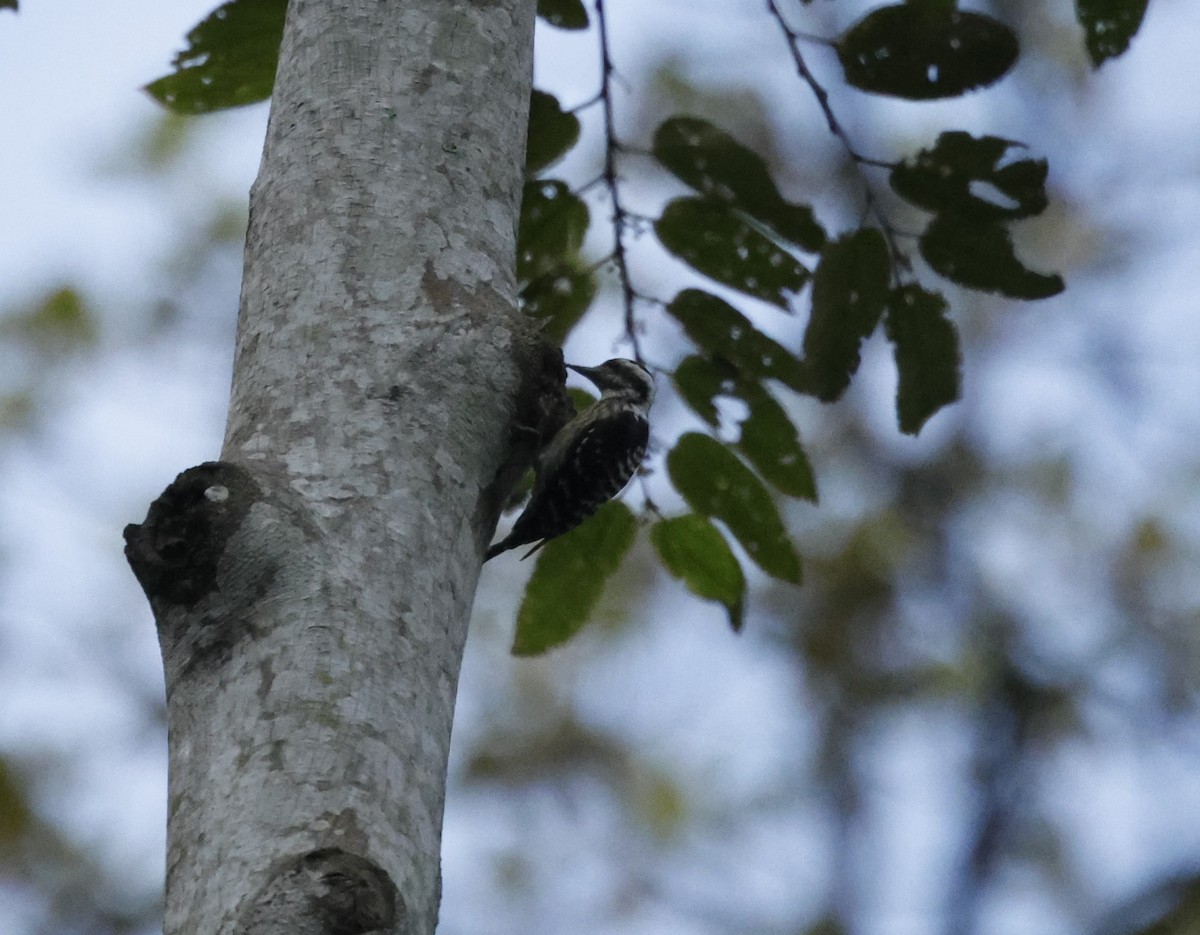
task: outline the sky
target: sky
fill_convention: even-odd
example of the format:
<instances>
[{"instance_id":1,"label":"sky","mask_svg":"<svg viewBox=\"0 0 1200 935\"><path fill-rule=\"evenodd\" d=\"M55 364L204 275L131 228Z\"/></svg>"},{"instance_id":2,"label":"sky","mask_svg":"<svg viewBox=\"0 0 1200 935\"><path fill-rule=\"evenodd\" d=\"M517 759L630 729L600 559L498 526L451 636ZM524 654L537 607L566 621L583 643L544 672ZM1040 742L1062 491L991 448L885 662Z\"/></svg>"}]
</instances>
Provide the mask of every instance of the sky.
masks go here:
<instances>
[{"instance_id":1,"label":"sky","mask_svg":"<svg viewBox=\"0 0 1200 935\"><path fill-rule=\"evenodd\" d=\"M146 698L162 683L150 614L120 552L120 533L180 470L218 453L227 397L240 255L235 245L216 251L194 275L178 275L179 244L202 232L213 200L243 200L257 169L266 112L261 106L198 121L183 161L145 179L122 164L162 114L138 88L165 72L186 31L212 8L211 0L24 1L19 16L0 10L0 107L8 144L0 148L0 309L17 308L65 282L82 285L102 322L100 350L54 373L44 392L50 415L34 433L0 438L0 753L40 769L36 803L77 843L101 855L113 888L152 895L162 883L166 751ZM999 89L958 103L920 107L834 92L834 104L866 150L900 154L947 123L1020 139L1050 158L1052 197L1091 219L1082 227L1057 208L1028 235L1028 249L1068 270L1069 291L1044 303L1006 306L985 325L1001 337L968 364L965 400L914 441L896 433L884 347L872 344L854 399L881 450L916 462L933 455L959 425L994 467L1014 472L1057 451L1078 471L1072 526L1018 498L982 513L963 538L994 591L1045 625L1034 649L1048 658L1082 659L1118 627L1097 562L1142 516L1165 512L1180 542L1199 547L1200 329L1196 312L1200 194L1200 10L1186 0L1155 0L1130 53L1089 76L1078 58L1019 70ZM491 703L569 672L574 687L556 702L662 756L713 812L750 801L804 757L803 692L786 664L753 636L733 642L714 607L698 607L668 582L658 581L654 625L596 658L575 648L534 664L503 657L521 569L514 564L485 574L464 672L456 750L484 735ZM1200 862L1200 775L1194 722L1149 749L1136 738L1060 752L1058 806L1091 884L1110 904L1174 862ZM523 828L521 807L468 787L447 806L445 932L464 932L483 917L502 935L536 918L547 931L570 931L571 920L601 912L612 868L586 863L567 888L515 901L489 877L468 872L521 840L539 854L532 878L551 879L584 841L612 843L626 833L607 811L528 809L537 820ZM696 84L755 83L778 118L781 149L813 146L817 165L829 157L817 110L788 67L758 4L611 1L615 48L623 60L673 59ZM952 714L898 714L866 771L911 807L878 815L881 839L912 851L911 861L877 866L876 908L859 919L862 932L923 933L942 895L929 876L904 870L950 859L938 779L965 757ZM771 863L746 858L734 880L781 927L812 910L809 890L826 881L797 841L823 838L822 816L798 808L733 836L738 855L778 854ZM731 871L718 857L687 848L655 880L673 900L650 901L611 932L709 933L709 888ZM571 105L594 94L595 75L571 67L592 40L540 29L536 80ZM985 931L1069 932L1073 917L1014 876ZM609 316L583 330L566 349L573 360L603 359L619 337ZM1074 41L1066 1L1024 27L1049 47ZM815 32L845 27L865 4L841 1L804 8ZM822 508L836 518L842 483L848 510L862 508L858 480L831 477ZM0 905L0 931L35 931L36 910ZM1171 577L1163 606L1195 607L1198 597L1186 574ZM37 380L28 358L3 350L0 379ZM651 250L638 271L657 285L679 274ZM1137 696L1139 675L1113 671L1114 692ZM834 83L832 56L816 48L811 60ZM654 866L661 853L633 848L629 861ZM178 308L169 328L154 326L164 302ZM643 115L631 99L621 118L632 131ZM671 623L698 623L681 642ZM701 905L694 918L666 907ZM812 413L815 439L829 426ZM563 171L585 172L583 155Z\"/></svg>"}]
</instances>

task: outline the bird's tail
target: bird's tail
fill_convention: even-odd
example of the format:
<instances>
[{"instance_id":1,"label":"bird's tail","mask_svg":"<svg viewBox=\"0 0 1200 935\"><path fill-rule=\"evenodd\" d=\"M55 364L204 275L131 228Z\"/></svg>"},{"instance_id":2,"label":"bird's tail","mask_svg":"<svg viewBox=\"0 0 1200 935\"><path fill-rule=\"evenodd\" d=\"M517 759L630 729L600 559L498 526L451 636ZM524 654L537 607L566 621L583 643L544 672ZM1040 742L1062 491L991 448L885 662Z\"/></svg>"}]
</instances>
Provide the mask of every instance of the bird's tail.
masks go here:
<instances>
[{"instance_id":1,"label":"bird's tail","mask_svg":"<svg viewBox=\"0 0 1200 935\"><path fill-rule=\"evenodd\" d=\"M503 552L508 550L514 546L507 545L507 539L503 539L489 547L483 559L485 563Z\"/></svg>"}]
</instances>

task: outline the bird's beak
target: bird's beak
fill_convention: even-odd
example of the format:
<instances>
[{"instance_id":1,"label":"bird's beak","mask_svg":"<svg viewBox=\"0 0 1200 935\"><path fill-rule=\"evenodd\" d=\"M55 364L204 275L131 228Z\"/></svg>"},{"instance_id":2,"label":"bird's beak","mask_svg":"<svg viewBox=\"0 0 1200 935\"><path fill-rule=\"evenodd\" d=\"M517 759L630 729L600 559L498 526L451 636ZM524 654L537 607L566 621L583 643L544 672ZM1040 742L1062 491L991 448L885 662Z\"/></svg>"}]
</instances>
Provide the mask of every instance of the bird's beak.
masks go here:
<instances>
[{"instance_id":1,"label":"bird's beak","mask_svg":"<svg viewBox=\"0 0 1200 935\"><path fill-rule=\"evenodd\" d=\"M593 368L566 364L565 366L570 369L583 376L595 384L594 375L598 368Z\"/></svg>"}]
</instances>

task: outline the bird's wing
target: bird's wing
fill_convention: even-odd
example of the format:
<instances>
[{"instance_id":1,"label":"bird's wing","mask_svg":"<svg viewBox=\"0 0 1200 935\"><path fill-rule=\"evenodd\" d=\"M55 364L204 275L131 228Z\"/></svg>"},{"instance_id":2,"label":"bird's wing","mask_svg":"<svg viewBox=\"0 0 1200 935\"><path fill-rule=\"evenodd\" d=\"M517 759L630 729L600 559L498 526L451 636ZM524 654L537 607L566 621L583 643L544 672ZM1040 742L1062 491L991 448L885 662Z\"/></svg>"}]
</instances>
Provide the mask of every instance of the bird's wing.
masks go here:
<instances>
[{"instance_id":1,"label":"bird's wing","mask_svg":"<svg viewBox=\"0 0 1200 935\"><path fill-rule=\"evenodd\" d=\"M561 534L575 527L621 490L635 473L644 455L648 441L649 431L647 419L635 410L623 409L589 421L580 431L568 434L565 441L567 447L553 463L547 460L537 480L531 501L513 529L523 542Z\"/></svg>"}]
</instances>

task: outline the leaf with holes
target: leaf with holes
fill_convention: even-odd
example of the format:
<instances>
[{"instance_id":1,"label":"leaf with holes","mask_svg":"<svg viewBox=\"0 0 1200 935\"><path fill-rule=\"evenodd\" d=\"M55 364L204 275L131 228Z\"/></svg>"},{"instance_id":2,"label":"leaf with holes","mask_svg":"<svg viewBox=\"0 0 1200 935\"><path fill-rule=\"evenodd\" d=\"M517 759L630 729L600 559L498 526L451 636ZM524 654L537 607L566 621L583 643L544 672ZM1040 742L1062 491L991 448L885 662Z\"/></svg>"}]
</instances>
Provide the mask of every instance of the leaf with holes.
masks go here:
<instances>
[{"instance_id":1,"label":"leaf with holes","mask_svg":"<svg viewBox=\"0 0 1200 935\"><path fill-rule=\"evenodd\" d=\"M667 457L667 469L675 488L694 511L722 521L758 566L766 573L781 580L798 583L801 575L800 561L788 536L772 499L760 480L724 445L706 434L688 433L681 436Z\"/></svg>"},{"instance_id":2,"label":"leaf with holes","mask_svg":"<svg viewBox=\"0 0 1200 935\"><path fill-rule=\"evenodd\" d=\"M946 315L948 306L942 294L927 291L914 283L892 290L885 319L886 334L893 345L899 379L896 402L899 425L903 433L916 435L928 419L941 408L957 400L961 393L961 356L957 331Z\"/></svg>"},{"instance_id":3,"label":"leaf with holes","mask_svg":"<svg viewBox=\"0 0 1200 935\"><path fill-rule=\"evenodd\" d=\"M672 380L682 400L706 423L715 428L720 425L720 414L714 402L718 397L735 395L738 378L738 369L725 360L692 355L681 361L672 374Z\"/></svg>"},{"instance_id":4,"label":"leaf with holes","mask_svg":"<svg viewBox=\"0 0 1200 935\"><path fill-rule=\"evenodd\" d=\"M826 402L838 399L848 386L860 363L860 345L875 329L886 305L890 270L890 259L886 243L881 233L874 228L861 228L827 245L814 275L812 297L812 311L803 342L808 391Z\"/></svg>"},{"instance_id":5,"label":"leaf with holes","mask_svg":"<svg viewBox=\"0 0 1200 935\"><path fill-rule=\"evenodd\" d=\"M720 416L714 401L723 396L740 399L747 405L747 415L741 422L737 448L769 483L784 494L815 501L817 497L815 476L800 442L796 427L779 402L755 379L741 376L737 368L725 360L691 356L682 361L674 372L673 381L683 401L712 427L720 425Z\"/></svg>"},{"instance_id":6,"label":"leaf with holes","mask_svg":"<svg viewBox=\"0 0 1200 935\"><path fill-rule=\"evenodd\" d=\"M537 15L554 27L566 30L579 30L586 29L589 21L587 13L585 8L580 0L537 0Z\"/></svg>"},{"instance_id":7,"label":"leaf with holes","mask_svg":"<svg viewBox=\"0 0 1200 935\"><path fill-rule=\"evenodd\" d=\"M920 253L933 270L948 279L970 288L1002 294L1014 298L1031 300L1051 297L1063 291L1065 285L1060 275L1039 273L1028 269L1016 258L1010 233L1005 226L997 222L988 222L953 214L940 214L933 219L919 240Z\"/></svg>"},{"instance_id":8,"label":"leaf with holes","mask_svg":"<svg viewBox=\"0 0 1200 935\"><path fill-rule=\"evenodd\" d=\"M941 133L934 147L920 151L915 158L900 163L890 172L890 184L899 195L918 207L933 212L953 211L960 214L989 219L1013 219L1034 216L1047 207L1045 184L1048 168L1046 160L1027 159L999 165L1010 150L1023 144L996 137L976 138L963 131Z\"/></svg>"},{"instance_id":9,"label":"leaf with holes","mask_svg":"<svg viewBox=\"0 0 1200 935\"><path fill-rule=\"evenodd\" d=\"M221 5L187 34L187 49L175 55L172 64L175 72L146 85L145 90L160 103L179 114L199 114L251 104L267 99L272 92L288 0L232 0Z\"/></svg>"},{"instance_id":10,"label":"leaf with holes","mask_svg":"<svg viewBox=\"0 0 1200 935\"><path fill-rule=\"evenodd\" d=\"M677 177L707 198L728 204L762 224L784 239L812 253L819 250L826 236L807 205L791 204L781 196L762 157L707 121L695 117L675 116L661 124L655 134L652 150L656 159Z\"/></svg>"},{"instance_id":11,"label":"leaf with holes","mask_svg":"<svg viewBox=\"0 0 1200 935\"><path fill-rule=\"evenodd\" d=\"M1141 25L1149 0L1076 0L1076 16L1085 33L1085 44L1093 66L1098 67L1106 61L1124 53Z\"/></svg>"},{"instance_id":12,"label":"leaf with holes","mask_svg":"<svg viewBox=\"0 0 1200 935\"><path fill-rule=\"evenodd\" d=\"M532 317L547 322L541 335L553 344L561 345L591 304L596 294L597 286L594 274L575 259L565 258L556 265L527 282L521 290L520 297L524 311Z\"/></svg>"},{"instance_id":13,"label":"leaf with holes","mask_svg":"<svg viewBox=\"0 0 1200 935\"><path fill-rule=\"evenodd\" d=\"M554 95L535 89L531 97L527 140L525 172L531 176L560 160L578 141L580 133L580 123L575 115L562 110L558 100Z\"/></svg>"},{"instance_id":14,"label":"leaf with holes","mask_svg":"<svg viewBox=\"0 0 1200 935\"><path fill-rule=\"evenodd\" d=\"M670 201L655 224L655 230L662 245L697 271L723 284L788 310L791 297L802 288L809 275L808 270L792 256L736 214L728 205L709 199L684 198Z\"/></svg>"},{"instance_id":15,"label":"leaf with holes","mask_svg":"<svg viewBox=\"0 0 1200 935\"><path fill-rule=\"evenodd\" d=\"M559 180L543 179L526 183L523 194L518 231L517 275L520 280L528 282L558 267L562 258L574 258L582 246L589 222L589 212L586 203L571 192L567 185Z\"/></svg>"},{"instance_id":16,"label":"leaf with holes","mask_svg":"<svg viewBox=\"0 0 1200 935\"><path fill-rule=\"evenodd\" d=\"M747 318L722 299L698 289L686 289L677 294L667 307L667 312L680 323L691 340L712 356L729 362L741 376L759 379L776 379L799 391L804 385L804 371L799 361L781 345L760 332Z\"/></svg>"},{"instance_id":17,"label":"leaf with holes","mask_svg":"<svg viewBox=\"0 0 1200 935\"><path fill-rule=\"evenodd\" d=\"M812 467L800 442L796 427L780 403L758 384L746 382L741 387L740 394L749 407L749 415L742 424L737 447L769 483L783 494L816 502L817 498L816 480Z\"/></svg>"},{"instance_id":18,"label":"leaf with holes","mask_svg":"<svg viewBox=\"0 0 1200 935\"><path fill-rule=\"evenodd\" d=\"M637 523L630 509L622 503L613 501L606 504L590 519L572 531L549 542L541 550L520 607L512 652L516 655L536 655L565 642L584 626L599 600L608 580L617 570L635 538Z\"/></svg>"},{"instance_id":19,"label":"leaf with holes","mask_svg":"<svg viewBox=\"0 0 1200 935\"><path fill-rule=\"evenodd\" d=\"M673 576L680 578L693 593L704 599L721 603L726 608L731 626L735 632L742 628L746 581L739 562L721 533L706 517L694 513L657 522L651 529L651 540L664 565Z\"/></svg>"},{"instance_id":20,"label":"leaf with holes","mask_svg":"<svg viewBox=\"0 0 1200 935\"><path fill-rule=\"evenodd\" d=\"M1008 72L1019 56L1018 38L1008 26L986 15L956 9L952 3L926 1L888 5L874 9L848 29L834 44L848 84L869 92L914 100L924 100L954 97L995 82Z\"/></svg>"}]
</instances>

